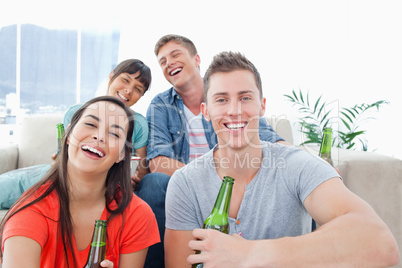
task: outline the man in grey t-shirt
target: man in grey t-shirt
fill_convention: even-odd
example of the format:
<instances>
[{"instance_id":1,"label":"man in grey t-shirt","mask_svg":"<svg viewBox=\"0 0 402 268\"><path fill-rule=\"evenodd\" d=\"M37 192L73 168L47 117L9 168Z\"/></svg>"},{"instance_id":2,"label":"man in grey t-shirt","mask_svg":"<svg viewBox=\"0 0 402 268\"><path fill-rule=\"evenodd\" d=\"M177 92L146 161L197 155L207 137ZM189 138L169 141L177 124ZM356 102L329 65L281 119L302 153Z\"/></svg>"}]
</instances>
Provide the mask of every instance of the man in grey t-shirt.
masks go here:
<instances>
[{"instance_id":1,"label":"man in grey t-shirt","mask_svg":"<svg viewBox=\"0 0 402 268\"><path fill-rule=\"evenodd\" d=\"M254 65L240 53L224 52L215 56L204 77L204 101L200 108L205 118L211 122L218 138L218 144L209 152L174 173L168 185L166 203L165 267L187 267L191 264L202 263L209 267L233 267L308 266L372 266L379 267L395 265L399 260L399 251L395 239L389 229L374 212L369 205L348 190L333 167L320 159L294 147L261 142L258 131L258 118L264 114L266 101L263 97L260 76ZM229 213L230 235L211 230L199 229L211 211L224 176L235 177ZM311 215L322 227L311 233ZM202 254L193 254L198 249Z\"/></svg>"}]
</instances>

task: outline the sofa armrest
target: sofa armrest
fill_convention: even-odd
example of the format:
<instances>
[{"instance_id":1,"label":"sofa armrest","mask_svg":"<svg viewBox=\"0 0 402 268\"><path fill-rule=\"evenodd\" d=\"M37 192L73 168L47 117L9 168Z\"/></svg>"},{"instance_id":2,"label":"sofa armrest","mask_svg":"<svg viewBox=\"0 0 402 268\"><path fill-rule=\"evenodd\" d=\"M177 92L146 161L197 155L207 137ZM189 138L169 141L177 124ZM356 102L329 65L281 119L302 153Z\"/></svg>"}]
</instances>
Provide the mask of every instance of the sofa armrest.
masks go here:
<instances>
[{"instance_id":1,"label":"sofa armrest","mask_svg":"<svg viewBox=\"0 0 402 268\"><path fill-rule=\"evenodd\" d=\"M278 117L273 116L271 117L266 117L266 119L269 125L271 125L275 132L284 139L288 143L293 145L293 136L292 129L290 123L290 121L286 118L282 116Z\"/></svg>"},{"instance_id":2,"label":"sofa armrest","mask_svg":"<svg viewBox=\"0 0 402 268\"><path fill-rule=\"evenodd\" d=\"M8 211L9 210L1 209L0 210L0 223L5 216Z\"/></svg>"},{"instance_id":3,"label":"sofa armrest","mask_svg":"<svg viewBox=\"0 0 402 268\"><path fill-rule=\"evenodd\" d=\"M20 139L18 145L19 153L18 168L30 167L31 166L43 164L49 164L52 162L51 155L55 153L57 149L57 131L56 124L62 122L62 114L41 114L39 115L30 115L23 118L20 134Z\"/></svg>"},{"instance_id":4,"label":"sofa armrest","mask_svg":"<svg viewBox=\"0 0 402 268\"><path fill-rule=\"evenodd\" d=\"M340 149L335 157L338 157L338 165L344 180L345 185L353 192L369 203L380 217L388 226L391 230L396 238L399 245L402 245L402 160L387 156L371 152L355 151ZM402 246L400 249L402 255Z\"/></svg>"},{"instance_id":5,"label":"sofa armrest","mask_svg":"<svg viewBox=\"0 0 402 268\"><path fill-rule=\"evenodd\" d=\"M8 145L0 146L0 174L16 169L18 165L18 145L16 144L10 144Z\"/></svg>"},{"instance_id":6,"label":"sofa armrest","mask_svg":"<svg viewBox=\"0 0 402 268\"><path fill-rule=\"evenodd\" d=\"M332 158L335 164L338 168L345 184L350 190L368 203L388 226L396 238L398 244L402 245L402 160L372 152L356 151L336 148L332 148ZM319 146L302 146L303 149L318 156ZM400 253L402 257L402 247L400 246Z\"/></svg>"}]
</instances>

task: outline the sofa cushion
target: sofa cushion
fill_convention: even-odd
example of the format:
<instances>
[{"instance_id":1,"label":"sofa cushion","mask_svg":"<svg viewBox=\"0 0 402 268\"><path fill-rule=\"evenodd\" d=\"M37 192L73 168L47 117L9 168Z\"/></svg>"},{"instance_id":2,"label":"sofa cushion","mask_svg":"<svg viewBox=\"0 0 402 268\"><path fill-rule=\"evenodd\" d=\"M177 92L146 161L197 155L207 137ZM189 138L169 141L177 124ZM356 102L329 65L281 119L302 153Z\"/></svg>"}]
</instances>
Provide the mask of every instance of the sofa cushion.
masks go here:
<instances>
[{"instance_id":1,"label":"sofa cushion","mask_svg":"<svg viewBox=\"0 0 402 268\"><path fill-rule=\"evenodd\" d=\"M54 115L34 115L25 117L22 124L18 149L19 149L18 167L22 168L42 164L51 164L51 155L57 151L57 129L56 125L62 121L62 114L56 114Z\"/></svg>"},{"instance_id":2,"label":"sofa cushion","mask_svg":"<svg viewBox=\"0 0 402 268\"><path fill-rule=\"evenodd\" d=\"M6 172L17 168L18 160L18 145L16 144L6 144L8 145L0 146L0 152L1 150L0 157L0 174L4 173Z\"/></svg>"},{"instance_id":3,"label":"sofa cushion","mask_svg":"<svg viewBox=\"0 0 402 268\"><path fill-rule=\"evenodd\" d=\"M26 190L42 178L50 168L50 164L43 164L41 165L37 165L25 168L18 169L7 172L0 175L0 209L7 209L11 207L15 202L22 194Z\"/></svg>"},{"instance_id":4,"label":"sofa cushion","mask_svg":"<svg viewBox=\"0 0 402 268\"><path fill-rule=\"evenodd\" d=\"M286 117L282 116L277 117L273 116L271 117L266 117L267 122L270 124L277 134L283 138L284 140L290 144L293 144L293 136L292 129L290 123L290 122Z\"/></svg>"}]
</instances>

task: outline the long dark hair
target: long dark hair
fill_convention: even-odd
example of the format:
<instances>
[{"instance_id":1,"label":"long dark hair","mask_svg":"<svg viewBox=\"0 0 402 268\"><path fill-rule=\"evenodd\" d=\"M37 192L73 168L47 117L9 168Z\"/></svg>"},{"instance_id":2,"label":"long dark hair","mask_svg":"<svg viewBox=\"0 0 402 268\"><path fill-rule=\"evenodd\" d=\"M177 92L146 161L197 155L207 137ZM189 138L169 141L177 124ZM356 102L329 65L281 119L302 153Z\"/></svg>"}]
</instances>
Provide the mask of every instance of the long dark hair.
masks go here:
<instances>
[{"instance_id":1,"label":"long dark hair","mask_svg":"<svg viewBox=\"0 0 402 268\"><path fill-rule=\"evenodd\" d=\"M5 224L11 217L20 211L38 202L48 196L51 192L56 191L60 202L59 215L59 219L50 219L59 222L59 230L62 240L67 263L68 263L68 252L71 252L74 262L74 266L76 266L76 258L73 253L72 232L72 224L69 206L69 183L67 173L68 151L68 146L67 141L77 123L88 106L94 103L105 101L115 104L125 110L129 124L126 140L124 146L124 159L118 163L114 163L108 172L105 184L106 190L105 194L106 204L106 208L109 213L108 221L117 215L122 214L132 200L132 188L130 180L130 165L132 146L131 142L134 125L133 114L132 110L125 106L120 100L115 97L109 96L102 96L90 100L83 105L72 117L70 126L66 131L63 137L62 147L59 155L49 171L41 180L24 193L10 209L3 220L0 225L0 241L2 241L2 237ZM44 185L50 185L39 196L32 201L24 205L25 201ZM111 209L110 204L114 199L118 204L116 209ZM2 256L2 251L0 251L0 256Z\"/></svg>"}]
</instances>

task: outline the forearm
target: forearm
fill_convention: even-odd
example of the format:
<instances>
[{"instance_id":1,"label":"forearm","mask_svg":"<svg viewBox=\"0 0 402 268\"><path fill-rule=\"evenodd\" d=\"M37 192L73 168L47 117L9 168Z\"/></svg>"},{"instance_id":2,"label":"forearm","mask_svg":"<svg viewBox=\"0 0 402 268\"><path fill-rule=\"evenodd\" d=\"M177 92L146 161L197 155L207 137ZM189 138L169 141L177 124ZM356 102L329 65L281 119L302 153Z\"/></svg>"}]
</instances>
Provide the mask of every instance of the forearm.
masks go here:
<instances>
[{"instance_id":1,"label":"forearm","mask_svg":"<svg viewBox=\"0 0 402 268\"><path fill-rule=\"evenodd\" d=\"M192 238L192 231L184 231L174 230L167 228L165 232L165 240L164 244L165 256L165 268L187 267L191 267L187 262L187 257L191 254L195 253L188 247L188 243Z\"/></svg>"},{"instance_id":2,"label":"forearm","mask_svg":"<svg viewBox=\"0 0 402 268\"><path fill-rule=\"evenodd\" d=\"M146 168L146 160L145 163L142 165L145 165L145 166L142 166L140 162L139 165L137 169L138 171L138 177L142 180L143 177L150 172L149 168L147 166Z\"/></svg>"},{"instance_id":3,"label":"forearm","mask_svg":"<svg viewBox=\"0 0 402 268\"><path fill-rule=\"evenodd\" d=\"M145 175L149 173L150 171L147 165L146 160L147 153L146 152L146 146L140 148L135 150L135 155L141 157L137 167L138 175L138 176L141 180Z\"/></svg>"},{"instance_id":4,"label":"forearm","mask_svg":"<svg viewBox=\"0 0 402 268\"><path fill-rule=\"evenodd\" d=\"M171 158L164 156L159 156L149 161L149 166L151 173L158 172L164 173L170 176L172 176L175 171L180 168L184 166L185 166L185 164L181 162Z\"/></svg>"},{"instance_id":5,"label":"forearm","mask_svg":"<svg viewBox=\"0 0 402 268\"><path fill-rule=\"evenodd\" d=\"M295 237L289 237L273 240L265 240L253 241L251 249L247 259L247 267L270 267L270 265L308 267L314 266L323 267L339 267L345 265L352 265L356 267L382 267L395 265L398 261L398 248L394 238L385 224L376 217L365 216L354 212L350 212L335 219L322 226L314 232L306 235Z\"/></svg>"},{"instance_id":6,"label":"forearm","mask_svg":"<svg viewBox=\"0 0 402 268\"><path fill-rule=\"evenodd\" d=\"M139 161L137 169L138 171L138 177L142 180L143 177L150 172L148 167L147 166L147 160L145 158L141 158L140 163Z\"/></svg>"}]
</instances>

